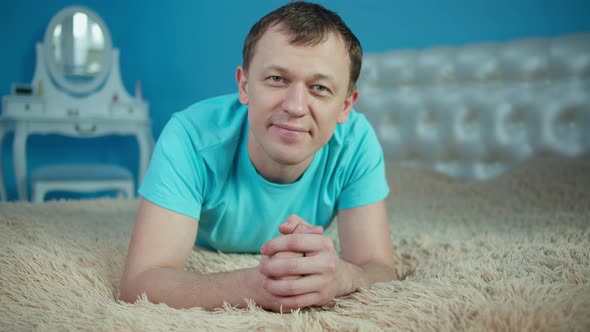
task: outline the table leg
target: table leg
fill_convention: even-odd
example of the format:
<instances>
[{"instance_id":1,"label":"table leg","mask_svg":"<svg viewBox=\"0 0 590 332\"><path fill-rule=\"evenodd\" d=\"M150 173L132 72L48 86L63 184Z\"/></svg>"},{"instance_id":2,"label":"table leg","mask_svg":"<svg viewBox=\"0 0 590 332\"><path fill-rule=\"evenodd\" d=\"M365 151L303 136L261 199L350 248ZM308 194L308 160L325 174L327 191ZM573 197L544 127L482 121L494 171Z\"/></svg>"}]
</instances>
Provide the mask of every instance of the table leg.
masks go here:
<instances>
[{"instance_id":1,"label":"table leg","mask_svg":"<svg viewBox=\"0 0 590 332\"><path fill-rule=\"evenodd\" d=\"M22 201L28 200L27 183L27 176L26 172L27 168L26 155L26 143L28 136L26 128L24 128L25 124L21 125L19 123L16 127L15 132L13 147L14 169L16 180L18 195L18 199Z\"/></svg>"},{"instance_id":2,"label":"table leg","mask_svg":"<svg viewBox=\"0 0 590 332\"><path fill-rule=\"evenodd\" d=\"M5 185L4 181L3 160L3 145L4 137L6 133L7 130L4 123L0 123L0 201L4 201L7 200L7 194Z\"/></svg>"},{"instance_id":3,"label":"table leg","mask_svg":"<svg viewBox=\"0 0 590 332\"><path fill-rule=\"evenodd\" d=\"M147 169L149 165L150 160L154 142L151 133L151 129L146 129L137 133L137 138L139 146L139 152L140 156L139 165L138 179L137 186L139 187Z\"/></svg>"}]
</instances>

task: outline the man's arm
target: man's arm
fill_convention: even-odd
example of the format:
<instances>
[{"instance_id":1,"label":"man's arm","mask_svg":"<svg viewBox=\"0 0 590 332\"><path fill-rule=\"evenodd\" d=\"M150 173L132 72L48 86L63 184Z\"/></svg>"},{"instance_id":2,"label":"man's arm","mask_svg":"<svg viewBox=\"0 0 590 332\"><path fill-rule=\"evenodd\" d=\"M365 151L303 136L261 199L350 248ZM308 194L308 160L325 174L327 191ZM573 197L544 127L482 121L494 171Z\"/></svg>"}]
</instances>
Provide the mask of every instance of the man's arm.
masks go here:
<instances>
[{"instance_id":1,"label":"man's arm","mask_svg":"<svg viewBox=\"0 0 590 332\"><path fill-rule=\"evenodd\" d=\"M351 264L351 288L353 292L361 287L378 282L393 280L398 278L394 267L395 263L393 252L393 248L385 201L381 201L374 204L339 211L338 218L338 228L343 260Z\"/></svg>"},{"instance_id":2,"label":"man's arm","mask_svg":"<svg viewBox=\"0 0 590 332\"><path fill-rule=\"evenodd\" d=\"M284 235L268 241L261 249L263 255L271 257L277 253L287 251L304 252L306 257L262 259L260 270L266 277L263 287L276 296L278 301L286 308L294 308L327 304L334 298L352 293L360 287L382 281L392 280L397 278L394 268L394 259L385 201L372 204L340 211L338 217L338 223L342 253L342 258L338 257L330 239L323 234L298 232L290 233L296 224L306 222L300 218L291 216L285 224L281 225L280 230ZM283 277L304 275L297 279L288 279Z\"/></svg>"},{"instance_id":3,"label":"man's arm","mask_svg":"<svg viewBox=\"0 0 590 332\"><path fill-rule=\"evenodd\" d=\"M246 305L245 299L252 299L259 305L272 310L281 310L272 296L261 287L264 278L256 267L223 273L206 274L184 271L184 267L192 250L198 229L198 222L194 219L161 207L142 198L129 248L127 260L120 284L120 300L134 302L144 291L152 303L163 303L176 308L202 307L208 309L221 307L224 301L236 306L242 307Z\"/></svg>"}]
</instances>

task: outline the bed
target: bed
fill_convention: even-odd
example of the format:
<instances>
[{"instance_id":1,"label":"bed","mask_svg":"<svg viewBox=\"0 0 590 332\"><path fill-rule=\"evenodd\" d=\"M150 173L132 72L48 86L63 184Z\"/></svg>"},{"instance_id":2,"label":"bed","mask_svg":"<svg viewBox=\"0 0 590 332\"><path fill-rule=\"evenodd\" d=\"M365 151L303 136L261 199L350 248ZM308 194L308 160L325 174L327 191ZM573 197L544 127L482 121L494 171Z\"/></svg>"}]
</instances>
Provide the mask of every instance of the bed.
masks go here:
<instances>
[{"instance_id":1,"label":"bed","mask_svg":"<svg viewBox=\"0 0 590 332\"><path fill-rule=\"evenodd\" d=\"M428 330L445 331L468 330L590 330L590 191L589 120L590 34L578 34L551 38L532 38L502 43L491 43L367 54L359 86L363 94L357 108L372 121L385 150L388 182L393 190L387 200L399 280L376 284L321 307L286 313L269 313L252 304L244 310L227 306L211 312L198 308L178 310L140 298L134 305L115 300L138 200L103 199L82 201L56 201L40 204L21 202L0 202L0 329L12 331L47 330L115 330L119 331L208 330L277 330L298 331L321 330ZM202 272L224 271L258 264L259 256L194 250L185 269ZM337 244L337 230L332 226L327 231Z\"/></svg>"}]
</instances>

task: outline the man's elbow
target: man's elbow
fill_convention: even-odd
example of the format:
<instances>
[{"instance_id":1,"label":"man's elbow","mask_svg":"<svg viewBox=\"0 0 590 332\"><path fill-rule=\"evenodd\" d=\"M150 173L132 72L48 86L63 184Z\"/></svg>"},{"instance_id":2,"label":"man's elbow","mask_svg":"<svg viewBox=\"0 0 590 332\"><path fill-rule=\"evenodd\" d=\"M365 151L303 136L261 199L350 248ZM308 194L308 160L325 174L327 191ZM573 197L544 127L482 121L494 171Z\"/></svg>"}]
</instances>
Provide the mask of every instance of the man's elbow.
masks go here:
<instances>
[{"instance_id":1,"label":"man's elbow","mask_svg":"<svg viewBox=\"0 0 590 332\"><path fill-rule=\"evenodd\" d=\"M369 272L374 276L373 282L386 282L394 280L399 280L400 278L394 265L389 262L383 263L385 262L375 262L364 265L364 270L373 272Z\"/></svg>"},{"instance_id":2,"label":"man's elbow","mask_svg":"<svg viewBox=\"0 0 590 332\"><path fill-rule=\"evenodd\" d=\"M119 291L118 300L129 303L133 303L137 300L139 295L140 295L137 287L133 287L137 285L136 278L131 278L124 276L121 279L119 287Z\"/></svg>"},{"instance_id":3,"label":"man's elbow","mask_svg":"<svg viewBox=\"0 0 590 332\"><path fill-rule=\"evenodd\" d=\"M389 279L387 281L399 280L401 279L400 276L395 268L391 268L390 266L387 271L387 278L385 279Z\"/></svg>"},{"instance_id":4,"label":"man's elbow","mask_svg":"<svg viewBox=\"0 0 590 332\"><path fill-rule=\"evenodd\" d=\"M381 262L381 269L384 281L400 280L398 279L400 279L398 274L397 271L395 262L387 261L385 262Z\"/></svg>"},{"instance_id":5,"label":"man's elbow","mask_svg":"<svg viewBox=\"0 0 590 332\"><path fill-rule=\"evenodd\" d=\"M130 292L126 291L127 290L123 288L119 288L119 293L118 300L123 302L132 303L135 301L136 297L131 294Z\"/></svg>"}]
</instances>

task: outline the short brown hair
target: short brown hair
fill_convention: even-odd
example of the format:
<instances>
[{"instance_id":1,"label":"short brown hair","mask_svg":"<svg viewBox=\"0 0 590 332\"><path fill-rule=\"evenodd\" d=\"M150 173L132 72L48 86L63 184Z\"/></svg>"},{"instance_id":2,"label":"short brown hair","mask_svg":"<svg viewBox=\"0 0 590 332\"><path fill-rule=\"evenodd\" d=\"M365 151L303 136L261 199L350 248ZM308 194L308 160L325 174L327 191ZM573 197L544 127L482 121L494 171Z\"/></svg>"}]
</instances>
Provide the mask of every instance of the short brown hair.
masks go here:
<instances>
[{"instance_id":1,"label":"short brown hair","mask_svg":"<svg viewBox=\"0 0 590 332\"><path fill-rule=\"evenodd\" d=\"M362 64L362 48L359 41L353 33L342 20L339 15L318 4L296 1L283 6L266 15L253 25L244 42L243 51L243 67L247 72L250 63L254 55L256 44L265 32L272 27L281 24L285 32L292 36L290 42L293 45L304 46L311 46L319 44L327 39L329 33L335 33L341 37L345 43L350 62L350 75L349 90L353 89L359 76Z\"/></svg>"}]
</instances>

